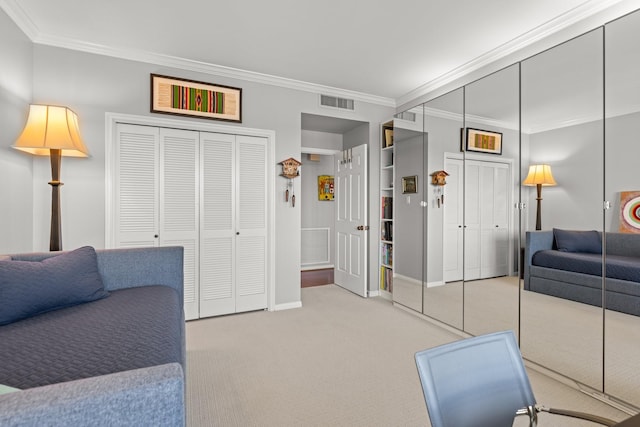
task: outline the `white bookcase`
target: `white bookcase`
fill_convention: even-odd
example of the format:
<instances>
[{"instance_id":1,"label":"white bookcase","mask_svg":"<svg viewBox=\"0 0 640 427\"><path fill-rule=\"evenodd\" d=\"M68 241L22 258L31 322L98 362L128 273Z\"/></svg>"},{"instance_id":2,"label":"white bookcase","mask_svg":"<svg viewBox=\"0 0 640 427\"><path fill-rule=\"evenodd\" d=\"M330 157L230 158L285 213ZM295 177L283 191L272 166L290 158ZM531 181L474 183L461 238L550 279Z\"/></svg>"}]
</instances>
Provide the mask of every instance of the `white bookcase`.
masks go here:
<instances>
[{"instance_id":1,"label":"white bookcase","mask_svg":"<svg viewBox=\"0 0 640 427\"><path fill-rule=\"evenodd\" d=\"M380 220L379 253L379 290L383 296L390 298L393 291L393 208L394 158L393 129L393 121L384 123L381 127L380 164L380 208L379 216Z\"/></svg>"}]
</instances>

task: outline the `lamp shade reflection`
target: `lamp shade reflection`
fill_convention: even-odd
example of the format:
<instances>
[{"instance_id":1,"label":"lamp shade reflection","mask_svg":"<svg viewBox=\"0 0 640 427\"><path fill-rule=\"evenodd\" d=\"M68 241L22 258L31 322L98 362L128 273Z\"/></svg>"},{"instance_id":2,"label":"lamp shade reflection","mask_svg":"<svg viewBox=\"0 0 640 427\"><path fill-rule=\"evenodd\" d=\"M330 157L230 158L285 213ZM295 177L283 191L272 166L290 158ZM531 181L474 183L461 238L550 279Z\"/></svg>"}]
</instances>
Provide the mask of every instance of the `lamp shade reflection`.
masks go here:
<instances>
[{"instance_id":1,"label":"lamp shade reflection","mask_svg":"<svg viewBox=\"0 0 640 427\"><path fill-rule=\"evenodd\" d=\"M542 193L541 186L555 186L557 184L552 174L550 165L546 164L540 164L538 165L531 165L527 176L523 182L523 185L530 186L536 186L537 192L536 230L541 230L541 207Z\"/></svg>"}]
</instances>

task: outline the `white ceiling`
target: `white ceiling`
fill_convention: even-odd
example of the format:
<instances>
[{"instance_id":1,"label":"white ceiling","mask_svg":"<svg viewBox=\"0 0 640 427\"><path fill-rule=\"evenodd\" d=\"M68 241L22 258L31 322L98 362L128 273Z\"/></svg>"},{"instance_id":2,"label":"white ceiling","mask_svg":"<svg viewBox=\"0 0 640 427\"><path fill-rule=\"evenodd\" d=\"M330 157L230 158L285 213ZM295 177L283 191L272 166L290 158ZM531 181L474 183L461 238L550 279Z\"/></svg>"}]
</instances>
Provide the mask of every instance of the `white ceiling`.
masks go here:
<instances>
[{"instance_id":1,"label":"white ceiling","mask_svg":"<svg viewBox=\"0 0 640 427\"><path fill-rule=\"evenodd\" d=\"M621 0L321 0L235 0L231 1L191 0L117 0L101 1L79 0L0 0L0 5L35 42L100 52L122 57L171 58L174 64L186 59L188 64L213 65L228 73L237 71L268 80L272 76L284 79L375 96L392 105L400 98L417 89L441 80L448 75L482 64L484 58L496 58L496 51L533 42L543 34L560 29Z\"/></svg>"}]
</instances>

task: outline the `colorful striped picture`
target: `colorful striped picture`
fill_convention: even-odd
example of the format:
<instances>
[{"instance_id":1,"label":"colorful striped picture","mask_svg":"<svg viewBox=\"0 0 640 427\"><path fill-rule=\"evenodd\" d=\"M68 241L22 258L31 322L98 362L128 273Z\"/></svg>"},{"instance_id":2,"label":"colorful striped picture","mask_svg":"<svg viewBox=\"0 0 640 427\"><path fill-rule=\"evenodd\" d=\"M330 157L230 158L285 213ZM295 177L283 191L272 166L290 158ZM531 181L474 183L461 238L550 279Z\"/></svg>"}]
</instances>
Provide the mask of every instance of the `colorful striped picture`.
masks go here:
<instances>
[{"instance_id":1,"label":"colorful striped picture","mask_svg":"<svg viewBox=\"0 0 640 427\"><path fill-rule=\"evenodd\" d=\"M227 121L241 122L241 99L242 89L219 85L215 85L207 83L151 74L151 112L199 117Z\"/></svg>"},{"instance_id":2,"label":"colorful striped picture","mask_svg":"<svg viewBox=\"0 0 640 427\"><path fill-rule=\"evenodd\" d=\"M502 133L469 128L466 128L466 151L471 151L494 154L502 154Z\"/></svg>"}]
</instances>

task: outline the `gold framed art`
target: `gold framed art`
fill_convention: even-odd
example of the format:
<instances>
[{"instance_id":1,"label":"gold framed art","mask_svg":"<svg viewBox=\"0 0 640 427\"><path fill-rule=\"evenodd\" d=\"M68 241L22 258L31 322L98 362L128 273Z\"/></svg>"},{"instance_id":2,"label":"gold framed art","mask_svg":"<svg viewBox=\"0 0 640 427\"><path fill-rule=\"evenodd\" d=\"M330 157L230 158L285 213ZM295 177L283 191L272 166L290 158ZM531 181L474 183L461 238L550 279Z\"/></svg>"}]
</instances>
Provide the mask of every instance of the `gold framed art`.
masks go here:
<instances>
[{"instance_id":1,"label":"gold framed art","mask_svg":"<svg viewBox=\"0 0 640 427\"><path fill-rule=\"evenodd\" d=\"M416 175L412 176L408 176L402 177L402 194L417 193L418 191L418 177L419 176Z\"/></svg>"},{"instance_id":2,"label":"gold framed art","mask_svg":"<svg viewBox=\"0 0 640 427\"><path fill-rule=\"evenodd\" d=\"M156 113L168 114L204 118L242 123L242 89L228 86L218 85L192 80L183 79L155 74L151 74L151 112Z\"/></svg>"}]
</instances>

